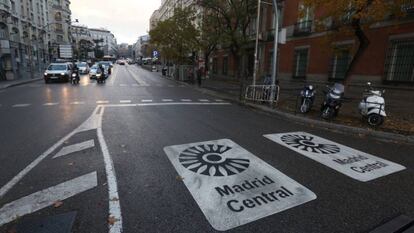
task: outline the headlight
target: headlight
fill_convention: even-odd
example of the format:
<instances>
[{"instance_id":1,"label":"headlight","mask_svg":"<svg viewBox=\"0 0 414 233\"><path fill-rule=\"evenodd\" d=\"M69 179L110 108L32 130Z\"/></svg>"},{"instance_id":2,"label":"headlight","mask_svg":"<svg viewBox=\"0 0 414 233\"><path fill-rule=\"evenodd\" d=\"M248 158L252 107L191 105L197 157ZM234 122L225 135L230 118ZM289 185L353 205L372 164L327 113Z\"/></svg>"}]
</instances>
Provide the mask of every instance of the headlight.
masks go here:
<instances>
[{"instance_id":1,"label":"headlight","mask_svg":"<svg viewBox=\"0 0 414 233\"><path fill-rule=\"evenodd\" d=\"M72 77L76 77L76 74L74 73L73 72Z\"/></svg>"},{"instance_id":2,"label":"headlight","mask_svg":"<svg viewBox=\"0 0 414 233\"><path fill-rule=\"evenodd\" d=\"M97 77L100 77L102 75L100 74L96 74Z\"/></svg>"},{"instance_id":3,"label":"headlight","mask_svg":"<svg viewBox=\"0 0 414 233\"><path fill-rule=\"evenodd\" d=\"M64 76L65 74L66 73L61 73L60 75Z\"/></svg>"},{"instance_id":4,"label":"headlight","mask_svg":"<svg viewBox=\"0 0 414 233\"><path fill-rule=\"evenodd\" d=\"M45 71L44 76L47 76L49 74L46 72Z\"/></svg>"}]
</instances>

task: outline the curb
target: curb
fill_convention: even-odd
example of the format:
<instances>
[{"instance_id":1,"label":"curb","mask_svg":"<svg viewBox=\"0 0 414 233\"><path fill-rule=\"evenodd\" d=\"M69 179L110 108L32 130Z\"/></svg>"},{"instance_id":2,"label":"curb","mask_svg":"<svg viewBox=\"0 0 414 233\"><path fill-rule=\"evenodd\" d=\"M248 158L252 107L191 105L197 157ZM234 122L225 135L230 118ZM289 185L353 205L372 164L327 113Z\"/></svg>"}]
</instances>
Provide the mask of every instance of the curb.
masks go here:
<instances>
[{"instance_id":1,"label":"curb","mask_svg":"<svg viewBox=\"0 0 414 233\"><path fill-rule=\"evenodd\" d=\"M221 98L226 99L239 104L250 107L257 110L275 115L285 119L296 123L307 124L307 125L311 124L318 127L330 130L337 131L344 134L361 134L365 136L371 136L381 140L391 141L398 142L402 142L408 144L414 144L414 136L407 136L399 134L372 130L350 126L327 122L317 120L299 116L274 109L260 105L250 103L246 103L239 100L239 99L232 96L224 95L212 90L208 90L204 88L200 88L192 87L194 89L206 94L212 95Z\"/></svg>"},{"instance_id":2,"label":"curb","mask_svg":"<svg viewBox=\"0 0 414 233\"><path fill-rule=\"evenodd\" d=\"M19 82L14 83L5 85L0 87L0 90L5 89L12 87L23 85L29 83L39 81L44 79L42 78L36 78L34 79L26 80Z\"/></svg>"}]
</instances>

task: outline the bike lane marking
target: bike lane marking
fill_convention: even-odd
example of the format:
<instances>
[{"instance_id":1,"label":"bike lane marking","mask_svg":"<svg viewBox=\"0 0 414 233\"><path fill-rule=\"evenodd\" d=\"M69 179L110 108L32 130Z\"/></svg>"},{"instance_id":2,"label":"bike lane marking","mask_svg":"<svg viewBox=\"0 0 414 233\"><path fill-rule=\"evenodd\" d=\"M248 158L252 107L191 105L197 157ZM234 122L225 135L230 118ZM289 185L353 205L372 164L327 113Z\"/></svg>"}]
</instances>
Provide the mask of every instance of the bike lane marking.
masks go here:
<instances>
[{"instance_id":1,"label":"bike lane marking","mask_svg":"<svg viewBox=\"0 0 414 233\"><path fill-rule=\"evenodd\" d=\"M220 140L164 147L164 151L208 221L215 230L225 231L260 219L309 202L317 198L313 192L268 164L229 139Z\"/></svg>"},{"instance_id":2,"label":"bike lane marking","mask_svg":"<svg viewBox=\"0 0 414 233\"><path fill-rule=\"evenodd\" d=\"M293 132L291 133L271 134L263 136L269 139L300 154L316 161L354 179L364 182L370 181L387 175L407 169L403 166L398 164L375 156L346 146L317 136L304 132Z\"/></svg>"}]
</instances>

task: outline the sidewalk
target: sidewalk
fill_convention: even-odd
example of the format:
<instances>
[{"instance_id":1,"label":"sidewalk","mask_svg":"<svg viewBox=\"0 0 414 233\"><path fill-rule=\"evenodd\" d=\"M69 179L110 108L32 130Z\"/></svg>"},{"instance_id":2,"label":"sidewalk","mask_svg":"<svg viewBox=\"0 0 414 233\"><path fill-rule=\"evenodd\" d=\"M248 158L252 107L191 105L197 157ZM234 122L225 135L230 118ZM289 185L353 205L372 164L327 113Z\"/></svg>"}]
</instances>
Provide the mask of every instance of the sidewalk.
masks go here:
<instances>
[{"instance_id":1,"label":"sidewalk","mask_svg":"<svg viewBox=\"0 0 414 233\"><path fill-rule=\"evenodd\" d=\"M381 131L391 133L396 133L402 135L414 135L414 90L408 89L391 87L386 89L385 97L386 103L386 111L388 115L383 125L377 129L370 128L360 115L358 111L358 105L362 98L364 86L351 86L345 93L346 100L342 107L338 117L329 123L339 124L341 125L350 126L372 131ZM297 107L296 102L299 94L305 83L281 81L280 85L281 89L279 102L275 110L309 119L316 120L321 122L328 123L320 118L319 108L324 98L322 91L326 88L323 84L316 84L317 95L314 106L311 112L305 115L301 114L296 111ZM201 88L219 93L231 99L238 100L240 91L240 86L239 82L230 80L216 80L208 79L203 81ZM259 108L268 107L264 105Z\"/></svg>"},{"instance_id":2,"label":"sidewalk","mask_svg":"<svg viewBox=\"0 0 414 233\"><path fill-rule=\"evenodd\" d=\"M36 78L32 79L20 79L8 81L0 81L0 90L15 86L21 85L37 81L44 79L42 78Z\"/></svg>"}]
</instances>

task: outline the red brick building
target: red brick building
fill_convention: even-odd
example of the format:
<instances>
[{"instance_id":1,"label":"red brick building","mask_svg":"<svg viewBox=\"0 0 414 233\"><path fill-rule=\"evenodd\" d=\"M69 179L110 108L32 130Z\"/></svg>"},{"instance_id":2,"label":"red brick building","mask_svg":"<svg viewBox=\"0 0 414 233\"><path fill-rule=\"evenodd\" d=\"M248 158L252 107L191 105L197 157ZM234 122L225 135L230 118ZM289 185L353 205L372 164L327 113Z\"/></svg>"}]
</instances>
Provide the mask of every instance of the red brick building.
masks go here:
<instances>
[{"instance_id":1,"label":"red brick building","mask_svg":"<svg viewBox=\"0 0 414 233\"><path fill-rule=\"evenodd\" d=\"M344 79L344 73L350 62L358 42L355 37L343 37L334 41L327 40L326 32L316 32L314 20L320 16L319 12L305 12L304 16L299 14L301 6L301 0L284 1L280 20L282 28L286 29L287 35L287 42L279 47L278 76L279 80L303 80L324 82ZM408 12L407 18L397 21L387 21L379 22L371 26L367 32L370 44L351 74L351 82L371 82L384 84L393 83L414 83L414 1L408 0L408 5L402 8ZM271 72L274 27L273 10L271 6L263 4L260 31L260 47L259 51L260 63L259 77ZM210 70L213 78L234 78L235 67L231 58L231 54L224 50L218 50L210 60ZM247 54L245 62L251 77L253 73L254 55L254 35L251 45L246 48ZM255 29L253 25L251 30L255 35Z\"/></svg>"}]
</instances>

